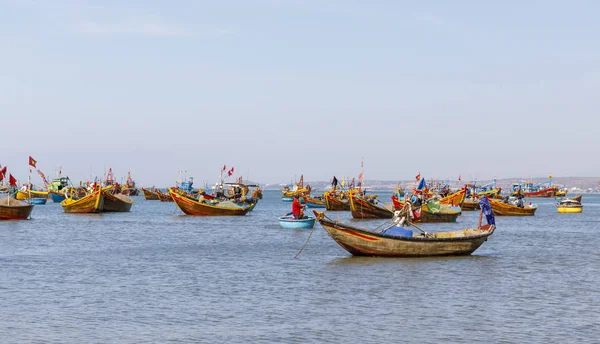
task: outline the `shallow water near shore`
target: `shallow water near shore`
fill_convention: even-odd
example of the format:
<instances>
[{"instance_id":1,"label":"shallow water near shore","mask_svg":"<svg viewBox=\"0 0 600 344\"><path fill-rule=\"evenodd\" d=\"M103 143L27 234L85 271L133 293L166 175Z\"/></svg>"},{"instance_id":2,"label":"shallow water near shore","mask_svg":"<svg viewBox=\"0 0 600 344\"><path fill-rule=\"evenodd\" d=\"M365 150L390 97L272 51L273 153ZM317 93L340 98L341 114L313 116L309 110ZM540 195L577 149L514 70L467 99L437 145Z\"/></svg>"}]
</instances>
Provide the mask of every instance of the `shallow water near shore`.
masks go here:
<instances>
[{"instance_id":1,"label":"shallow water near shore","mask_svg":"<svg viewBox=\"0 0 600 344\"><path fill-rule=\"evenodd\" d=\"M173 204L136 198L131 212L94 215L65 214L57 203L35 206L30 221L0 221L0 340L7 343L55 342L74 343L204 342L208 343L387 342L597 342L600 319L600 195L584 195L582 214L558 214L552 198L531 200L540 206L534 217L497 217L497 230L472 256L413 259L353 257L335 243L317 223L313 236L297 259L292 259L310 235L310 230L283 230L276 219L291 210L291 203L282 202L279 191L267 191L252 213L242 217L187 217ZM422 224L423 229L432 232L476 226L479 212L464 212L456 224ZM328 212L329 217L373 228L384 221L351 219L350 212ZM387 202L391 193L381 191L380 198Z\"/></svg>"}]
</instances>

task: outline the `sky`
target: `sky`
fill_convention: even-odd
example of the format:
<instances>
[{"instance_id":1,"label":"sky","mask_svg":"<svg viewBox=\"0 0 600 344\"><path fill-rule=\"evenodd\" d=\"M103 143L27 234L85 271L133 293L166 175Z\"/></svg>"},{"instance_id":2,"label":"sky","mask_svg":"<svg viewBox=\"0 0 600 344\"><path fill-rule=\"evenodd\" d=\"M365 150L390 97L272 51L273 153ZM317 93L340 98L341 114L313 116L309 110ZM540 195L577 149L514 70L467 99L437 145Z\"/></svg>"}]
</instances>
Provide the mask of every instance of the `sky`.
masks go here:
<instances>
[{"instance_id":1,"label":"sky","mask_svg":"<svg viewBox=\"0 0 600 344\"><path fill-rule=\"evenodd\" d=\"M262 183L288 183L303 174L306 181L329 181L333 175L357 176L363 160L366 180L408 180L420 172L423 177L476 179L558 176L600 176L599 133L600 47L598 43L600 1L360 1L346 0L148 1L0 0L0 141L6 143L0 154L0 163L21 180L26 179L30 154L48 176L59 168L75 181L103 175L110 166L119 180L130 171L140 186L171 186L183 170L199 184L214 183L223 165L235 167L235 175Z\"/></svg>"}]
</instances>

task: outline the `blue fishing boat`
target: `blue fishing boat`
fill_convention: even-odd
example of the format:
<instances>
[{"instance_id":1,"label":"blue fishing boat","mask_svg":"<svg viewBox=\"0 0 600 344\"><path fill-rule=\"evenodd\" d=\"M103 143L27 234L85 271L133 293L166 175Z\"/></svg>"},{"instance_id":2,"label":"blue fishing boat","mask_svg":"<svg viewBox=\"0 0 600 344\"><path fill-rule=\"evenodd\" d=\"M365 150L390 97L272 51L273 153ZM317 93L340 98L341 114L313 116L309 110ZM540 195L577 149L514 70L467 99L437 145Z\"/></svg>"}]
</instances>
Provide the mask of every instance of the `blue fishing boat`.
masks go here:
<instances>
[{"instance_id":1,"label":"blue fishing boat","mask_svg":"<svg viewBox=\"0 0 600 344\"><path fill-rule=\"evenodd\" d=\"M53 202L58 203L59 203L65 200L66 198L64 194L55 192L56 191L51 191L50 190L49 195Z\"/></svg>"},{"instance_id":2,"label":"blue fishing boat","mask_svg":"<svg viewBox=\"0 0 600 344\"><path fill-rule=\"evenodd\" d=\"M279 222L281 227L287 229L309 229L313 228L315 224L316 218L311 216L306 216L300 219L296 219L291 215L287 215L279 217Z\"/></svg>"},{"instance_id":3,"label":"blue fishing boat","mask_svg":"<svg viewBox=\"0 0 600 344\"><path fill-rule=\"evenodd\" d=\"M30 198L29 200L30 204L38 205L42 205L46 204L47 200L46 198Z\"/></svg>"}]
</instances>

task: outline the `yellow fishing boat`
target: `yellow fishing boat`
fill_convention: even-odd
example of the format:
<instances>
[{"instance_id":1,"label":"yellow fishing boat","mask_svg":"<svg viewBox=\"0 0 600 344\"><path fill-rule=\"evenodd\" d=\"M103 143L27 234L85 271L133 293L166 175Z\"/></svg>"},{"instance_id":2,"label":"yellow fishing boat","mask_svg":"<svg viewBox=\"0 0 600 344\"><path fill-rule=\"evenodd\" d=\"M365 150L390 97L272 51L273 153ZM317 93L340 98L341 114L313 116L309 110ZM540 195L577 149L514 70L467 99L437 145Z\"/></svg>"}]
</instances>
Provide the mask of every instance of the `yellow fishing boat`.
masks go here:
<instances>
[{"instance_id":1,"label":"yellow fishing boat","mask_svg":"<svg viewBox=\"0 0 600 344\"><path fill-rule=\"evenodd\" d=\"M26 200L32 198L48 198L48 193L47 191L43 191L31 190L23 191L19 190L16 195L16 199L19 200Z\"/></svg>"},{"instance_id":2,"label":"yellow fishing boat","mask_svg":"<svg viewBox=\"0 0 600 344\"><path fill-rule=\"evenodd\" d=\"M104 194L100 188L81 198L76 198L70 197L61 202L61 206L63 207L65 213L98 213L103 211L104 203Z\"/></svg>"},{"instance_id":3,"label":"yellow fishing boat","mask_svg":"<svg viewBox=\"0 0 600 344\"><path fill-rule=\"evenodd\" d=\"M579 196L572 199L568 199L562 200L556 204L558 213L582 213L583 207L581 203L581 201L582 195Z\"/></svg>"}]
</instances>

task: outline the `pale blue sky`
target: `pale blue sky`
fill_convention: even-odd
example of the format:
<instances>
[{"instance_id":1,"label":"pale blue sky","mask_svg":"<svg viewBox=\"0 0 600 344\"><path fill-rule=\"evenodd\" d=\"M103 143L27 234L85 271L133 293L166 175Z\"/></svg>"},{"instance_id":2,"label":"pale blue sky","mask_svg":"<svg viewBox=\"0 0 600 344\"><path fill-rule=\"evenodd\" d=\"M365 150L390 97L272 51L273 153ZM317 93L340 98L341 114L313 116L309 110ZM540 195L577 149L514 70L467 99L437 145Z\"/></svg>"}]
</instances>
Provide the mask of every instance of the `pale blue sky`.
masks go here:
<instances>
[{"instance_id":1,"label":"pale blue sky","mask_svg":"<svg viewBox=\"0 0 600 344\"><path fill-rule=\"evenodd\" d=\"M598 118L600 81L599 2L591 1L228 1L57 1L0 0L0 92L1 140L6 143L0 161L22 179L26 178L27 156L32 155L47 175L62 164L64 172L77 180L101 174L110 166L120 178L130 169L140 185L171 185L182 169L199 181L213 182L224 163L262 183L287 182L303 173L306 180L327 180L333 175L357 175L364 156L366 179L411 179L420 170L423 176L476 178L556 176L600 176Z\"/></svg>"}]
</instances>

